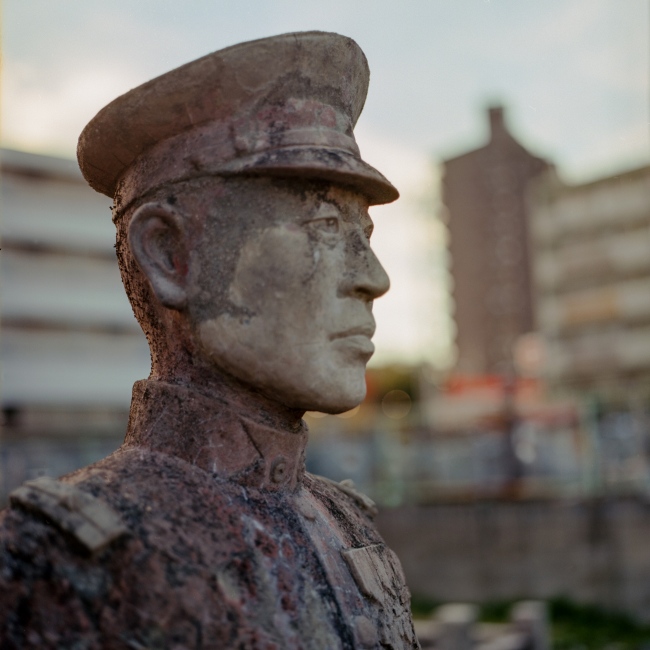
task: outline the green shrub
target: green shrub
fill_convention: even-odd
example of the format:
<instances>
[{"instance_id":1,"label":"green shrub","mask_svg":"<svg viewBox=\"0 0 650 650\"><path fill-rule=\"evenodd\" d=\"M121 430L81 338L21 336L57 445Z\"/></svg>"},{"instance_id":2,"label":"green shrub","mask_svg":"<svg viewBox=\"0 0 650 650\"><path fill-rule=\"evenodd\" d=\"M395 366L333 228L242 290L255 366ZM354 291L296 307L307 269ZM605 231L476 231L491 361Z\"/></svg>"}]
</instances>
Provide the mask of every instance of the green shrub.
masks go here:
<instances>
[{"instance_id":1,"label":"green shrub","mask_svg":"<svg viewBox=\"0 0 650 650\"><path fill-rule=\"evenodd\" d=\"M566 598L555 598L548 601L550 619L552 628L553 650L650 650L650 625L642 625L626 614L611 612L597 606L578 604ZM480 620L486 622L504 622L509 620L510 611L516 600L486 602L480 605ZM428 618L439 604L430 598L414 596L412 600L412 610L415 618Z\"/></svg>"},{"instance_id":2,"label":"green shrub","mask_svg":"<svg viewBox=\"0 0 650 650\"><path fill-rule=\"evenodd\" d=\"M554 650L650 650L650 626L640 624L625 614L609 612L599 607L590 605L579 605L565 598L557 598L549 602L550 617L552 622L553 644Z\"/></svg>"}]
</instances>

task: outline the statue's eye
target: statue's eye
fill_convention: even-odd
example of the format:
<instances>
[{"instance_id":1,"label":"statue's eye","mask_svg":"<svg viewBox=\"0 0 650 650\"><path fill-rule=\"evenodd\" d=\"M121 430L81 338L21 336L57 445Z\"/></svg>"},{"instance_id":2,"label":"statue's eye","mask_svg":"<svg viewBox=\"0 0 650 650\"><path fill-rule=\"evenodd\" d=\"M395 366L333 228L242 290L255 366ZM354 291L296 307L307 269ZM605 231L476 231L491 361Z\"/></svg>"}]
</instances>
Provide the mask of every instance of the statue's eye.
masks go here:
<instances>
[{"instance_id":1,"label":"statue's eye","mask_svg":"<svg viewBox=\"0 0 650 650\"><path fill-rule=\"evenodd\" d=\"M313 220L309 222L310 226L311 226L319 230L319 231L331 234L335 234L339 232L339 219L335 217L327 217Z\"/></svg>"}]
</instances>

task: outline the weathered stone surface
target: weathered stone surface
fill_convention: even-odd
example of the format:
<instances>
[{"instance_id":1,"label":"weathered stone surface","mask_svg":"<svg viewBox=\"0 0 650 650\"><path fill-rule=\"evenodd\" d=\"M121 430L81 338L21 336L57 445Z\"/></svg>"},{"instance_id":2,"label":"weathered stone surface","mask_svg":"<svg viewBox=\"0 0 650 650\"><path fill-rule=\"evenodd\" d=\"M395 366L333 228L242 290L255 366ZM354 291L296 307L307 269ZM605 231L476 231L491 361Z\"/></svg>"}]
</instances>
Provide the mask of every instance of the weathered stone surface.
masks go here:
<instances>
[{"instance_id":1,"label":"weathered stone surface","mask_svg":"<svg viewBox=\"0 0 650 650\"><path fill-rule=\"evenodd\" d=\"M315 31L288 34L235 45L186 64L123 95L100 111L81 133L78 150L80 166L91 187L113 198L117 192L123 204L159 185L199 176L246 173L324 179L351 184L373 196L377 204L397 199L398 192L378 171L362 161L352 132L365 102L370 75L365 55L353 40L339 35Z\"/></svg>"},{"instance_id":2,"label":"weathered stone surface","mask_svg":"<svg viewBox=\"0 0 650 650\"><path fill-rule=\"evenodd\" d=\"M118 514L103 502L84 492L68 484L46 477L28 481L10 494L10 501L13 507L20 508L45 519L65 533L89 552L96 552L125 534L127 530Z\"/></svg>"},{"instance_id":3,"label":"weathered stone surface","mask_svg":"<svg viewBox=\"0 0 650 650\"><path fill-rule=\"evenodd\" d=\"M389 279L371 249L369 205L395 199L398 193L384 177L361 160L352 132L365 98L369 72L362 52L352 40L337 35L314 32L264 39L217 52L132 90L101 111L80 137L79 158L84 175L97 190L115 194L116 249L125 288L151 348L152 368L149 379L135 384L127 434L123 446L110 457L59 480L43 479L17 490L10 509L0 514L0 636L2 648L294 649L417 648L400 561L385 545L372 522L376 505L348 483L339 484L305 473L306 409L337 413L356 406L365 395L365 365L374 351L372 302L388 290Z\"/></svg>"},{"instance_id":4,"label":"weathered stone surface","mask_svg":"<svg viewBox=\"0 0 650 650\"><path fill-rule=\"evenodd\" d=\"M146 418L129 431L125 445L111 457L67 477L63 485L121 514L127 532L92 556L79 549L59 527L14 507L3 514L0 586L1 636L6 647L70 647L81 640L87 648L157 647L210 648L318 648L417 647L410 620L408 597L397 558L385 546L366 511L330 481L304 473L305 431L294 433L273 430L236 415L226 407L217 408L207 399L157 382L148 395L153 404L194 402L193 413L148 410L149 417L183 428L191 417L212 414L186 447L180 437L175 446L158 452L159 438L147 434L154 422ZM215 472L209 455L195 453L197 449L214 449L216 445L256 450L245 463L237 456L226 457ZM273 469L280 456L288 465L279 482ZM163 441L172 431L159 428Z\"/></svg>"}]
</instances>

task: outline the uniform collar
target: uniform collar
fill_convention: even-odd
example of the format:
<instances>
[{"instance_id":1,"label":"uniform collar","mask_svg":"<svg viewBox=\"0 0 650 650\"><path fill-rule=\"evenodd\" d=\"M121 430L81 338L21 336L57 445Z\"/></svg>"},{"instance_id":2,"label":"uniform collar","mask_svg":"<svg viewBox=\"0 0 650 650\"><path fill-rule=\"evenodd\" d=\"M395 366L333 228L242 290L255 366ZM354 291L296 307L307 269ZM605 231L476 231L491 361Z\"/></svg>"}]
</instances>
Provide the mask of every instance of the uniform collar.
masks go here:
<instances>
[{"instance_id":1,"label":"uniform collar","mask_svg":"<svg viewBox=\"0 0 650 650\"><path fill-rule=\"evenodd\" d=\"M153 380L142 380L134 384L129 421L125 442L126 447L142 447L178 457L212 474L217 478L235 481L246 486L269 490L295 489L301 482L304 471L305 450L307 442L307 427L304 423L298 432L277 429L254 422L240 414L229 404L186 387Z\"/></svg>"}]
</instances>

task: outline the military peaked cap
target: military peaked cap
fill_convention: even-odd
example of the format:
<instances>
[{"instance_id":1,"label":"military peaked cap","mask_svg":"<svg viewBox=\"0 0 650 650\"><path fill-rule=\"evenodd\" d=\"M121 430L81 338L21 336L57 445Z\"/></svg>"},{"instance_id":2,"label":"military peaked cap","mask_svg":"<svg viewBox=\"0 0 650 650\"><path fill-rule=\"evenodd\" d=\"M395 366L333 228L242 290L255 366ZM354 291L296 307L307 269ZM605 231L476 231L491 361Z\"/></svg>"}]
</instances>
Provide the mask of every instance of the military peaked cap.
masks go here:
<instances>
[{"instance_id":1,"label":"military peaked cap","mask_svg":"<svg viewBox=\"0 0 650 650\"><path fill-rule=\"evenodd\" d=\"M239 44L213 53L168 72L124 94L103 108L83 130L78 143L78 161L85 179L97 191L118 199L122 208L141 195L164 184L209 175L270 175L332 180L353 186L368 197L372 205L396 200L398 192L384 176L362 160L352 131L364 105L369 81L369 68L361 48L351 39L334 33L314 32L286 34Z\"/></svg>"}]
</instances>

